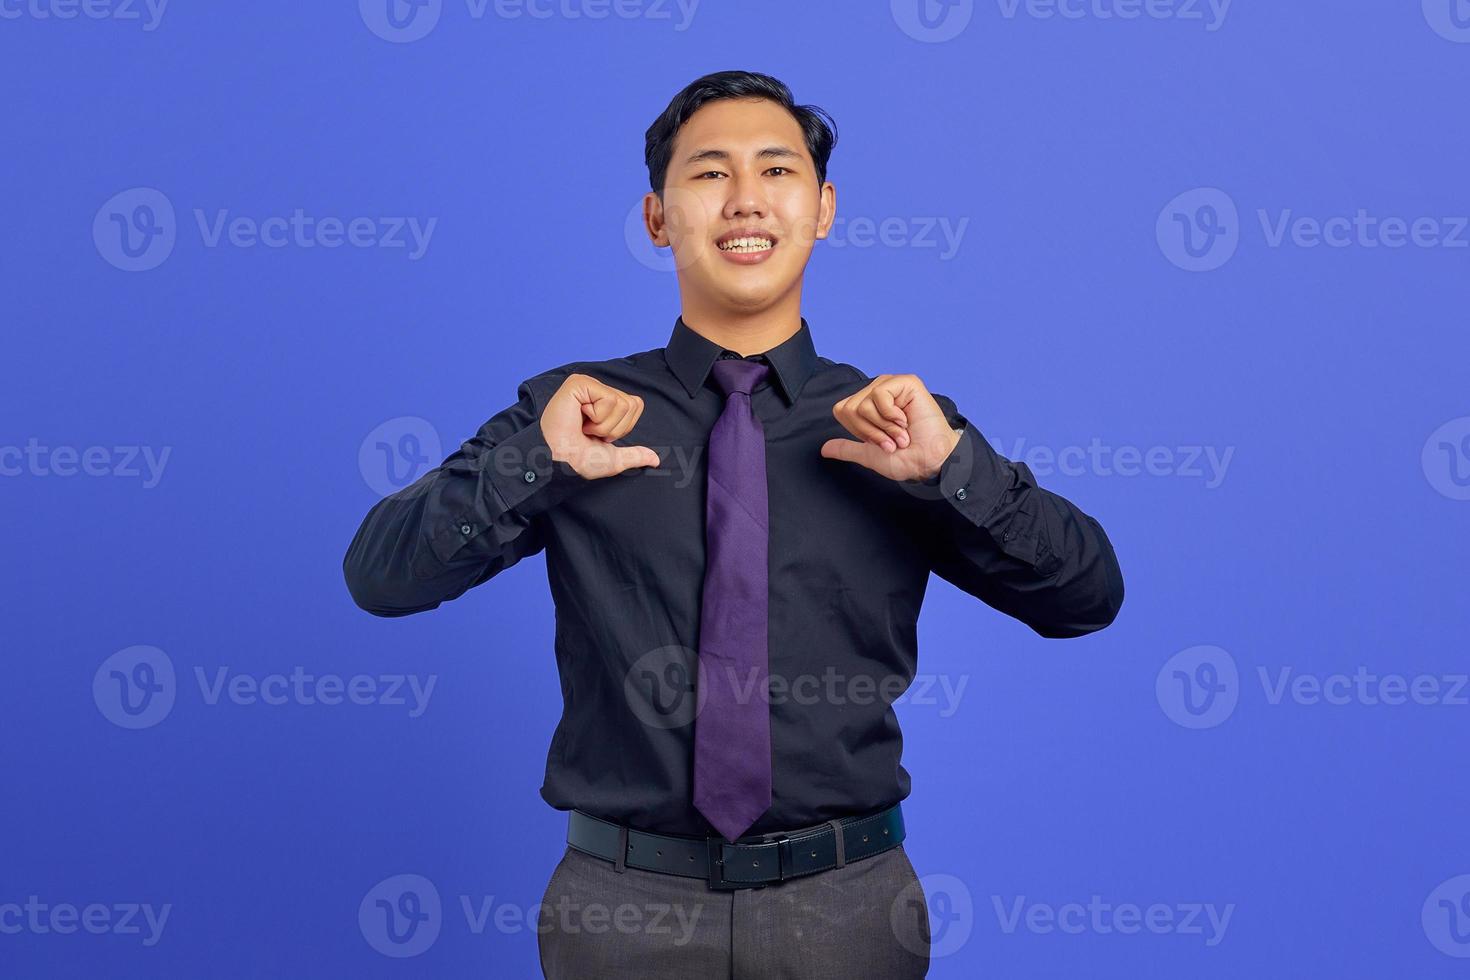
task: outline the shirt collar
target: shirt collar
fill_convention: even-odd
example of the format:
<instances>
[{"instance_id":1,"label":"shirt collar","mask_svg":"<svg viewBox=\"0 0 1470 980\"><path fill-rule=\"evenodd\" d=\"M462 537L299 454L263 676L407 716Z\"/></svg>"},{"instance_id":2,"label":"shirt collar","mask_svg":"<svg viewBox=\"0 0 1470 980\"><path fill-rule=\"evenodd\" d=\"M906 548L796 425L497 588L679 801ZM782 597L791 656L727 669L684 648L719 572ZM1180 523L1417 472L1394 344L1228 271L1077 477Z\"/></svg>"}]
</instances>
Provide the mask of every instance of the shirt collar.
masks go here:
<instances>
[{"instance_id":1,"label":"shirt collar","mask_svg":"<svg viewBox=\"0 0 1470 980\"><path fill-rule=\"evenodd\" d=\"M691 329L679 316L664 352L666 361L692 399L704 386L712 365L725 348ZM797 332L777 346L762 352L770 364L788 403L794 403L804 385L817 368L817 356L807 321L801 317L801 326Z\"/></svg>"}]
</instances>

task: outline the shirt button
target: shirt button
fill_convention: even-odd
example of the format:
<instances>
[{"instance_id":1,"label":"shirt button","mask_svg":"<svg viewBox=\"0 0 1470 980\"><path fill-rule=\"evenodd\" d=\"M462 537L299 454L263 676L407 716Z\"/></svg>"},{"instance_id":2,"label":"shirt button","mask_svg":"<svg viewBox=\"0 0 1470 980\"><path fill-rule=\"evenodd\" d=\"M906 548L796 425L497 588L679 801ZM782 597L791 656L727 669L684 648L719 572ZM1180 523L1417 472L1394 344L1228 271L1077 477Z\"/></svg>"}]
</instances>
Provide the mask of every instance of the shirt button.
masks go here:
<instances>
[{"instance_id":1,"label":"shirt button","mask_svg":"<svg viewBox=\"0 0 1470 980\"><path fill-rule=\"evenodd\" d=\"M526 470L523 475L523 478L526 483L533 483L536 479L536 473L532 470Z\"/></svg>"},{"instance_id":2,"label":"shirt button","mask_svg":"<svg viewBox=\"0 0 1470 980\"><path fill-rule=\"evenodd\" d=\"M459 526L460 533L464 535L469 535L473 529L471 525L467 523L464 523Z\"/></svg>"},{"instance_id":3,"label":"shirt button","mask_svg":"<svg viewBox=\"0 0 1470 980\"><path fill-rule=\"evenodd\" d=\"M957 489L955 493L956 498L962 500L966 499L967 495L967 492L965 488L961 487L962 488Z\"/></svg>"}]
</instances>

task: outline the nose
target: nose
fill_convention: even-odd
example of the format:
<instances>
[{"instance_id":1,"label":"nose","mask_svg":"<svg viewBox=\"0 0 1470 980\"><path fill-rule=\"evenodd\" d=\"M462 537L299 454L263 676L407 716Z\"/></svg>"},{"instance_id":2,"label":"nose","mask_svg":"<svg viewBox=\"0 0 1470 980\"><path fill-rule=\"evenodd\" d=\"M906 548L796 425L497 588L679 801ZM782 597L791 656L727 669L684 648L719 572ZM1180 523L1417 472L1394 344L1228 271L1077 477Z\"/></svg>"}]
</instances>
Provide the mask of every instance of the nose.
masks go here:
<instances>
[{"instance_id":1,"label":"nose","mask_svg":"<svg viewBox=\"0 0 1470 980\"><path fill-rule=\"evenodd\" d=\"M732 176L728 183L729 191L724 209L724 217L728 220L744 218L761 218L767 216L769 207L759 175L744 170Z\"/></svg>"}]
</instances>

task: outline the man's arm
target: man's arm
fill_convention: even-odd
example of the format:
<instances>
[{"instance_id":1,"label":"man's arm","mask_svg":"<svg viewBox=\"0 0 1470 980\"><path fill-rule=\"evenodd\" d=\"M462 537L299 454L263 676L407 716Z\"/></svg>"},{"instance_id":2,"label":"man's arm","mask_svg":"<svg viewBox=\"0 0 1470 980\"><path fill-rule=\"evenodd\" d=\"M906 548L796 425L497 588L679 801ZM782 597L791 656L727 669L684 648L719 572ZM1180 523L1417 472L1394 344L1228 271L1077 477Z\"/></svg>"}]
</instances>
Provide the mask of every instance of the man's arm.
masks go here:
<instances>
[{"instance_id":1,"label":"man's arm","mask_svg":"<svg viewBox=\"0 0 1470 980\"><path fill-rule=\"evenodd\" d=\"M410 486L377 502L366 516L348 548L342 564L349 593L360 608L379 616L400 616L430 610L480 584L545 547L539 515L589 482L567 463L553 459L540 423L543 408L565 379L565 373L548 372L520 383L517 402L496 414L443 463Z\"/></svg>"},{"instance_id":2,"label":"man's arm","mask_svg":"<svg viewBox=\"0 0 1470 980\"><path fill-rule=\"evenodd\" d=\"M1000 611L1023 622L1041 636L1053 638L1074 637L1099 630L1113 622L1125 596L1121 572L1110 541L1098 522L1062 496L1040 488L1025 463L1009 461L995 452L947 396L931 393L960 439L933 478L921 483L936 488L934 499L924 499L920 506L925 531L919 536L934 573Z\"/></svg>"}]
</instances>

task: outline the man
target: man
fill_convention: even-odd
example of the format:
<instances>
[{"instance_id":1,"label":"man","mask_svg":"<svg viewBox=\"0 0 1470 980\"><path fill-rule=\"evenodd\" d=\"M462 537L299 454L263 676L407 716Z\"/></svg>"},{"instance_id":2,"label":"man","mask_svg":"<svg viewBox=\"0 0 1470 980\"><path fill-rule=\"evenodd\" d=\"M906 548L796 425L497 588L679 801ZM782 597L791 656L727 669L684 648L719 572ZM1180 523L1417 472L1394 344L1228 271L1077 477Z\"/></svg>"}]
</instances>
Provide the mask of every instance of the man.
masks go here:
<instances>
[{"instance_id":1,"label":"man","mask_svg":"<svg viewBox=\"0 0 1470 980\"><path fill-rule=\"evenodd\" d=\"M927 906L904 850L900 802L911 790L892 704L916 671L916 621L931 571L1047 637L1077 637L1110 624L1124 597L1118 563L1100 524L1061 497L1037 487L1028 467L1000 458L950 400L908 373L869 375L819 355L801 309L802 277L815 239L827 236L837 205L825 172L835 138L830 118L766 74L727 71L700 78L680 92L646 132L645 226L653 242L674 252L682 310L666 346L607 361L568 363L521 382L518 398L419 482L373 506L347 551L343 568L354 601L377 616L399 616L433 609L543 549L557 614L555 648L565 701L541 793L552 807L569 811L568 845L547 886L539 952L548 978L921 977L930 960ZM591 930L580 927L582 910L673 909L661 928Z\"/></svg>"}]
</instances>

